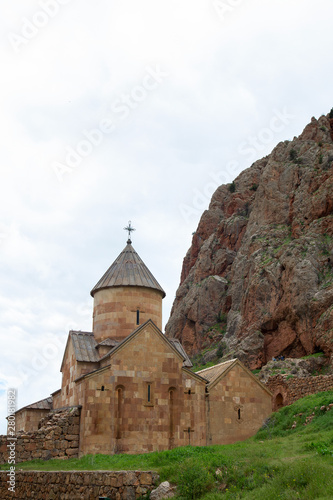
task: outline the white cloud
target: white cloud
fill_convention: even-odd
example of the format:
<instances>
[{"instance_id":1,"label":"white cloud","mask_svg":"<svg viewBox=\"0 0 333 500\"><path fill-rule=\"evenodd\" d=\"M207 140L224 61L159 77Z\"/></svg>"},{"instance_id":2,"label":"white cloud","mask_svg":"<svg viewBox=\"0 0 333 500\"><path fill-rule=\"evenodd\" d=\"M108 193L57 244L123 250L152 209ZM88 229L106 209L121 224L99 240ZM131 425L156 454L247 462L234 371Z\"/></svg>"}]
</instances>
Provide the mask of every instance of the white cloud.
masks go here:
<instances>
[{"instance_id":1,"label":"white cloud","mask_svg":"<svg viewBox=\"0 0 333 500\"><path fill-rule=\"evenodd\" d=\"M287 109L295 117L260 150L256 150L257 158L267 154L277 142L299 134L312 116L328 112L333 107L331 85L333 70L331 50L333 36L331 25L333 6L331 0L320 0L315 4L307 0L244 0L220 18L212 0L157 1L151 0L98 1L27 0L14 2L3 0L0 24L3 42L0 49L2 64L0 101L1 109L0 131L3 142L0 185L0 269L1 273L0 338L4 355L0 377L1 395L0 433L5 431L5 386L18 386L20 407L47 396L59 386L62 351L69 328L91 329L92 299L88 293L125 245L126 235L122 229L130 218L137 230L133 237L134 246L166 291L164 318L166 322L179 281L181 265L202 211L208 207L211 190L224 178L227 182L250 163L250 158L239 153L240 145L269 126L275 110ZM59 182L52 167L54 162L64 162L67 151L86 138L83 132L93 130L106 118L114 120L116 128ZM142 83L148 68L158 66L169 75L122 119L114 112L113 105ZM60 7L16 52L8 36L13 33L21 36L45 4ZM56 344L58 351L45 363L44 342ZM186 217L182 210L185 205L192 215Z\"/></svg>"}]
</instances>

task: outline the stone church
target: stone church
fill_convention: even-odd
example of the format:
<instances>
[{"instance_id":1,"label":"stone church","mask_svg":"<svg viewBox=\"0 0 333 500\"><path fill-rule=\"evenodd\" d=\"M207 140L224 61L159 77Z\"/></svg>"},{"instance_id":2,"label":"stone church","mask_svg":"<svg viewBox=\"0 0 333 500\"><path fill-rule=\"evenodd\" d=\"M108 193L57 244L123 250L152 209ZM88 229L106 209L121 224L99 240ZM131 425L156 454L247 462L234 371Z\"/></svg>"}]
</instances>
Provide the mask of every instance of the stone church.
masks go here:
<instances>
[{"instance_id":1,"label":"stone church","mask_svg":"<svg viewBox=\"0 0 333 500\"><path fill-rule=\"evenodd\" d=\"M90 454L138 453L163 450L185 445L227 444L250 437L259 429L272 410L271 393L239 360L234 359L197 372L191 371L192 363L178 340L174 338L167 338L162 332L162 300L165 296L165 292L133 248L129 232L128 244L90 292L94 300L92 332L70 331L61 364L62 380L61 388L46 399L16 411L16 430L35 431L41 418L54 409L80 407L79 455Z\"/></svg>"}]
</instances>

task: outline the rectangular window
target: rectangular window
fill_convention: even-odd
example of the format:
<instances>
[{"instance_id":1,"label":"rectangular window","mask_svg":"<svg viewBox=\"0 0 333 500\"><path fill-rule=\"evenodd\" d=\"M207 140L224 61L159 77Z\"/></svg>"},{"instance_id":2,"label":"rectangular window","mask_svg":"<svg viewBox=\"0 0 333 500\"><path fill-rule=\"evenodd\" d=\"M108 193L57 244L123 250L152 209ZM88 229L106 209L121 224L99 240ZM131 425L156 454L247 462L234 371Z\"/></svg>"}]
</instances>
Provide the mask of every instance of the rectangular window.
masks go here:
<instances>
[{"instance_id":1,"label":"rectangular window","mask_svg":"<svg viewBox=\"0 0 333 500\"><path fill-rule=\"evenodd\" d=\"M145 393L144 398L144 405L147 406L154 406L154 393L153 382L146 382L144 388Z\"/></svg>"},{"instance_id":2,"label":"rectangular window","mask_svg":"<svg viewBox=\"0 0 333 500\"><path fill-rule=\"evenodd\" d=\"M136 315L136 324L139 325L140 323L140 312L141 311L137 310Z\"/></svg>"}]
</instances>

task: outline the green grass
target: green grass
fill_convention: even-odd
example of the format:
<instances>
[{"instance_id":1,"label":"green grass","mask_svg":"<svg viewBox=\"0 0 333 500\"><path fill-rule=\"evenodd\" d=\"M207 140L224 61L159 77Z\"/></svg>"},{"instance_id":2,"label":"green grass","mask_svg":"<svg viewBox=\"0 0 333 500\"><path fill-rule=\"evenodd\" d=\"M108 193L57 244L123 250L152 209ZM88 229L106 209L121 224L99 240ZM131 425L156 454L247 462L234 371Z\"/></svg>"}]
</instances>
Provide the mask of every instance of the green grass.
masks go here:
<instances>
[{"instance_id":1,"label":"green grass","mask_svg":"<svg viewBox=\"0 0 333 500\"><path fill-rule=\"evenodd\" d=\"M309 432L324 431L332 430L332 450L333 448L333 408L329 411L321 410L323 406L327 407L331 403L333 403L333 391L327 391L307 396L297 401L291 405L287 406L272 414L265 425L256 435L253 439L259 440L276 437L287 437L292 435L299 439L305 434ZM305 426L308 417L313 417L311 423ZM296 428L292 429L293 422L296 422Z\"/></svg>"},{"instance_id":2,"label":"green grass","mask_svg":"<svg viewBox=\"0 0 333 500\"><path fill-rule=\"evenodd\" d=\"M309 359L314 358L323 357L326 355L322 352L318 352L310 355L304 356L300 359Z\"/></svg>"},{"instance_id":3,"label":"green grass","mask_svg":"<svg viewBox=\"0 0 333 500\"><path fill-rule=\"evenodd\" d=\"M301 499L305 500L333 498L333 408L328 411L321 410L322 405L326 407L333 402L333 390L306 397L272 415L265 427L258 432L256 436L246 441L223 446L193 447L189 446L167 451L138 455L88 455L80 459L72 459L65 461L52 460L45 462L39 461L27 462L17 465L17 469L32 470L156 470L160 475L161 481L168 480L178 485L178 490L182 499L200 498L207 500L230 499L276 500L281 499ZM296 420L296 428L291 428Z\"/></svg>"}]
</instances>

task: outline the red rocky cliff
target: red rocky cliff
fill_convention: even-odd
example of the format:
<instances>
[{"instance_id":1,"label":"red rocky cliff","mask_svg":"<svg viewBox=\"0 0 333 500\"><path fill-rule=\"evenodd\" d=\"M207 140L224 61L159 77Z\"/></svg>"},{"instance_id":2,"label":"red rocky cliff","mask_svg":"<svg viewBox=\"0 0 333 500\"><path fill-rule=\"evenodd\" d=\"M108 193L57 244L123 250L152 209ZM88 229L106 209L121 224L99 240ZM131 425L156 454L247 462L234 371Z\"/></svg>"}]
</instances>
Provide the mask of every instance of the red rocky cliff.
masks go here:
<instances>
[{"instance_id":1,"label":"red rocky cliff","mask_svg":"<svg viewBox=\"0 0 333 500\"><path fill-rule=\"evenodd\" d=\"M333 351L333 120L323 115L319 120L313 119L298 138L278 144L271 154L255 163L236 178L233 184L220 186L213 195L209 208L202 216L190 248L184 260L181 281L166 329L166 334L180 339L189 353L195 354L210 343L219 340L225 357L237 356L251 368L259 368L275 356L299 357L321 351L330 357Z\"/></svg>"}]
</instances>

